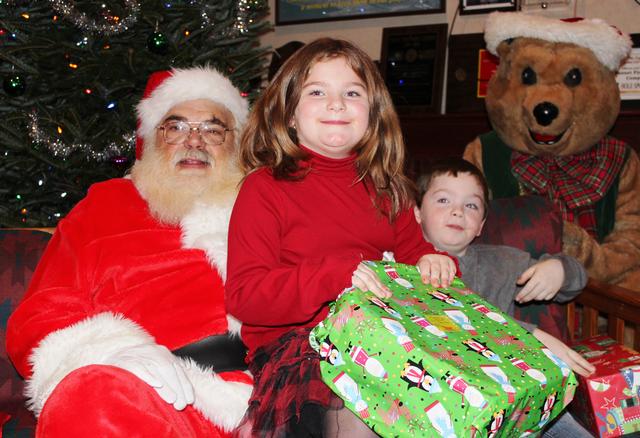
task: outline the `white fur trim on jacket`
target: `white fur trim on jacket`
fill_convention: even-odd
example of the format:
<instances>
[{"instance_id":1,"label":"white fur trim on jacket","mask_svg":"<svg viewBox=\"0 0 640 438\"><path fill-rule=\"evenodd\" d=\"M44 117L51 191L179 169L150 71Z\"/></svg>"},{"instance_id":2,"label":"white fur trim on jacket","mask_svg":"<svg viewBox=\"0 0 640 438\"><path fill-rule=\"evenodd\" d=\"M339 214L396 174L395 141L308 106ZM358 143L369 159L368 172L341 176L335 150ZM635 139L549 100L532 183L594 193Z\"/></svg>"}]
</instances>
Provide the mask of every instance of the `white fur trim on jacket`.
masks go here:
<instances>
[{"instance_id":1,"label":"white fur trim on jacket","mask_svg":"<svg viewBox=\"0 0 640 438\"><path fill-rule=\"evenodd\" d=\"M86 319L63 329L50 333L34 350L30 358L33 371L32 377L26 382L26 394L28 398L28 406L38 417L47 399L58 384L71 372L84 366L105 363L108 357L120 350L133 346L150 343L155 344L154 338L145 330L137 324L121 315L105 312ZM215 424L229 431L233 429L244 415L252 389L251 385L235 382L224 381L211 370L202 368L189 359L179 359L194 388L195 394L194 407Z\"/></svg>"},{"instance_id":2,"label":"white fur trim on jacket","mask_svg":"<svg viewBox=\"0 0 640 438\"><path fill-rule=\"evenodd\" d=\"M234 199L230 199L226 203L220 204L206 205L202 203L196 203L193 209L182 219L180 224L182 232L181 239L183 248L195 248L204 250L209 261L217 270L224 282L226 278L227 248L228 226Z\"/></svg>"},{"instance_id":3,"label":"white fur trim on jacket","mask_svg":"<svg viewBox=\"0 0 640 438\"><path fill-rule=\"evenodd\" d=\"M629 56L632 46L631 37L600 19L582 19L578 21L568 22L553 18L527 14L519 12L494 12L488 15L485 25L484 35L488 51L497 56L497 47L501 42L512 38L523 37L534 38L552 42L571 43L591 50L600 62L613 72L617 71L625 59Z\"/></svg>"},{"instance_id":4,"label":"white fur trim on jacket","mask_svg":"<svg viewBox=\"0 0 640 438\"><path fill-rule=\"evenodd\" d=\"M248 103L231 81L216 70L209 67L196 67L187 69L173 69L170 76L160 83L156 89L151 92L150 96L141 100L137 107L137 113L140 124L137 134L144 139L152 133L170 109L174 106L185 101L201 99L208 99L225 107L233 114L236 124L235 128L240 132L246 121L248 110Z\"/></svg>"},{"instance_id":5,"label":"white fur trim on jacket","mask_svg":"<svg viewBox=\"0 0 640 438\"><path fill-rule=\"evenodd\" d=\"M211 265L216 268L224 283L226 279L227 250L228 224L235 199L235 195L224 203L211 205L206 205L202 203L197 203L191 212L184 217L181 222L182 236L182 247L187 248L196 248L204 250ZM229 333L240 335L241 323L231 315L227 315Z\"/></svg>"},{"instance_id":6,"label":"white fur trim on jacket","mask_svg":"<svg viewBox=\"0 0 640 438\"><path fill-rule=\"evenodd\" d=\"M209 369L203 369L190 359L181 359L188 378L193 385L195 394L194 407L213 423L229 432L237 427L243 417L248 406L248 402L252 392L253 386L245 383L225 381Z\"/></svg>"}]
</instances>

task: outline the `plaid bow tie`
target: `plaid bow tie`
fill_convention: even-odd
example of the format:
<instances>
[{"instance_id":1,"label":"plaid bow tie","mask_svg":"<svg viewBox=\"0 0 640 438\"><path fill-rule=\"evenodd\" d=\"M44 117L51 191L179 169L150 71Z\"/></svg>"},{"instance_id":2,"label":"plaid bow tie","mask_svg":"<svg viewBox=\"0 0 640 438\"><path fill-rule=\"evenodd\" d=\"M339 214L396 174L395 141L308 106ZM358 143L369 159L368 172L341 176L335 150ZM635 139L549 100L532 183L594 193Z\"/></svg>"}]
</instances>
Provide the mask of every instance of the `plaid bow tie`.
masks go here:
<instances>
[{"instance_id":1,"label":"plaid bow tie","mask_svg":"<svg viewBox=\"0 0 640 438\"><path fill-rule=\"evenodd\" d=\"M594 147L583 153L567 156L535 156L523 154L516 151L512 152L511 161L513 173L527 192L545 195L557 205L565 220L577 223L592 235L596 235L596 225L594 204L605 196L621 169L624 162L626 147L624 143L607 136Z\"/></svg>"}]
</instances>

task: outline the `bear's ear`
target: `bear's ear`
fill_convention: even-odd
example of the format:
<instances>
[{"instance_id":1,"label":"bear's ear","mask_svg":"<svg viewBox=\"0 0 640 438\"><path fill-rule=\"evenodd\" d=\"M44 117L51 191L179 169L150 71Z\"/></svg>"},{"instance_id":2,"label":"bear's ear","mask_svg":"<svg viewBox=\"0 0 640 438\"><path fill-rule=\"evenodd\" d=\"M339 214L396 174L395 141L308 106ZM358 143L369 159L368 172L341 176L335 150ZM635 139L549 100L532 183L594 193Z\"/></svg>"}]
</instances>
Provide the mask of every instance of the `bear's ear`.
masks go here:
<instances>
[{"instance_id":1,"label":"bear's ear","mask_svg":"<svg viewBox=\"0 0 640 438\"><path fill-rule=\"evenodd\" d=\"M512 44L514 40L515 39L511 38L501 42L497 47L496 49L498 56L502 59L506 58L509 53L510 53Z\"/></svg>"},{"instance_id":2,"label":"bear's ear","mask_svg":"<svg viewBox=\"0 0 640 438\"><path fill-rule=\"evenodd\" d=\"M499 58L499 65L496 73L500 78L506 79L509 75L510 67L511 63L510 54L512 50L512 45L513 39L503 40L497 47L496 52Z\"/></svg>"}]
</instances>

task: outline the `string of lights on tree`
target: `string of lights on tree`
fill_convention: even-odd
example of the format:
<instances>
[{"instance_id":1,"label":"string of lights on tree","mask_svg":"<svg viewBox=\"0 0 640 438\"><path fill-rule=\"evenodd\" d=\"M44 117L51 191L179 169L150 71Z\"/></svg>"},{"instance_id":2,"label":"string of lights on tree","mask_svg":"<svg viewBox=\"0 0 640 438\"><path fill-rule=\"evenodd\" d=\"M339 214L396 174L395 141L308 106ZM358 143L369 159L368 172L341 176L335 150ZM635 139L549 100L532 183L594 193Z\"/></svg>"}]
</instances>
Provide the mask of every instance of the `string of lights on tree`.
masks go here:
<instances>
[{"instance_id":1,"label":"string of lights on tree","mask_svg":"<svg viewBox=\"0 0 640 438\"><path fill-rule=\"evenodd\" d=\"M150 72L163 69L209 64L227 74L249 99L256 97L264 73L266 49L259 47L258 36L270 27L265 20L268 0L180 0L146 1L125 0L104 2L51 0L47 1L0 0L0 70L4 95L0 107L3 124L0 128L0 226L52 226L82 198L92 183L121 175L131 166L135 147L135 108Z\"/></svg>"}]
</instances>

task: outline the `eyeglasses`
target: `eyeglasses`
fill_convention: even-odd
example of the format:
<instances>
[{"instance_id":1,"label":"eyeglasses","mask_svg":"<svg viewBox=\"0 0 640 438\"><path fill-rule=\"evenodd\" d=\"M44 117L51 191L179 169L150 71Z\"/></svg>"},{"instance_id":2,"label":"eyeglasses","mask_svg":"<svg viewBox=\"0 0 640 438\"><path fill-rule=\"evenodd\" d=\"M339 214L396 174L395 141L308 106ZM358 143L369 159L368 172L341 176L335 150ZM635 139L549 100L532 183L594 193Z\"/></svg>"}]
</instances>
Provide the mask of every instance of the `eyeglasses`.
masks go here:
<instances>
[{"instance_id":1,"label":"eyeglasses","mask_svg":"<svg viewBox=\"0 0 640 438\"><path fill-rule=\"evenodd\" d=\"M221 145L225 140L227 132L232 130L209 121L199 122L192 122L177 120L172 120L164 123L156 128L163 131L163 137L166 143L171 144L178 144L184 142L188 138L192 131L197 131L204 143L211 145Z\"/></svg>"}]
</instances>

